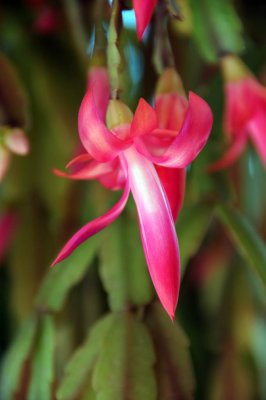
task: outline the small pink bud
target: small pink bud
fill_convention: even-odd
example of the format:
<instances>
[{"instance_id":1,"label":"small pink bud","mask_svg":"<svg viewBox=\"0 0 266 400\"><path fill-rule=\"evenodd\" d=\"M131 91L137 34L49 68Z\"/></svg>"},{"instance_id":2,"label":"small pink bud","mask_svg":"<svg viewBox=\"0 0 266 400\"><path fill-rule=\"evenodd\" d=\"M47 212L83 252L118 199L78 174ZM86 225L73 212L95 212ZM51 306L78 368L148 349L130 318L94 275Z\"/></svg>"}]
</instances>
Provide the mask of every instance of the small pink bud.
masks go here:
<instances>
[{"instance_id":1,"label":"small pink bud","mask_svg":"<svg viewBox=\"0 0 266 400\"><path fill-rule=\"evenodd\" d=\"M232 55L228 55L228 56L223 57L220 62L225 82L236 82L244 79L253 75L252 74L251 72L243 62L236 56Z\"/></svg>"},{"instance_id":2,"label":"small pink bud","mask_svg":"<svg viewBox=\"0 0 266 400\"><path fill-rule=\"evenodd\" d=\"M171 93L176 93L182 96L185 96L185 93L182 81L175 69L171 68L166 68L160 77L157 84L156 91L156 95L166 94Z\"/></svg>"},{"instance_id":3,"label":"small pink bud","mask_svg":"<svg viewBox=\"0 0 266 400\"><path fill-rule=\"evenodd\" d=\"M9 151L5 149L2 147L0 147L0 182L1 182L6 174L7 171L10 163L10 155Z\"/></svg>"},{"instance_id":4,"label":"small pink bud","mask_svg":"<svg viewBox=\"0 0 266 400\"><path fill-rule=\"evenodd\" d=\"M9 134L7 134L4 140L4 143L9 150L14 153L20 155L24 155L28 154L29 150L29 142L22 129L16 128L15 128L11 130Z\"/></svg>"}]
</instances>

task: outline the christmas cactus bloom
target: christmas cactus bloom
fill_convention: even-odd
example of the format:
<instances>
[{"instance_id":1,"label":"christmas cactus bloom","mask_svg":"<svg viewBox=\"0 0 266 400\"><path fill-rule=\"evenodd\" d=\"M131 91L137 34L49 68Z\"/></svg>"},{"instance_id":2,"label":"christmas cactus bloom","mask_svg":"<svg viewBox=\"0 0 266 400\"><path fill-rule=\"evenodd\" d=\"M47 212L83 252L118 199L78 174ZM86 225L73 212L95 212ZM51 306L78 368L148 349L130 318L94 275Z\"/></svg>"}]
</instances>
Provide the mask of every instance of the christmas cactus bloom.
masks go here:
<instances>
[{"instance_id":1,"label":"christmas cactus bloom","mask_svg":"<svg viewBox=\"0 0 266 400\"><path fill-rule=\"evenodd\" d=\"M133 6L136 18L136 22L137 34L139 41L141 40L146 29L150 21L155 7L157 3L157 0L133 0Z\"/></svg>"},{"instance_id":2,"label":"christmas cactus bloom","mask_svg":"<svg viewBox=\"0 0 266 400\"><path fill-rule=\"evenodd\" d=\"M209 171L215 171L230 166L241 154L244 150L247 144L249 137L253 143L262 162L266 167L266 88L261 85L242 62L235 56L230 55L223 58L221 62L225 83L225 100L226 98L224 121L224 129L230 145L228 149L220 159L210 166Z\"/></svg>"},{"instance_id":3,"label":"christmas cactus bloom","mask_svg":"<svg viewBox=\"0 0 266 400\"><path fill-rule=\"evenodd\" d=\"M184 168L194 160L207 141L212 125L212 113L206 102L192 92L188 100L173 93L167 94L162 93L157 95L155 109L150 106L144 99L140 99L134 115L126 105L118 100L110 100L105 110L99 110L95 99L100 97L92 89L87 91L79 109L78 126L80 139L86 151L68 164L73 172L68 175L58 171L57 174L74 179L97 179L106 187L113 190L123 189L122 197L114 207L105 214L84 226L68 241L54 261L53 266L71 254L76 247L114 221L122 212L127 202L130 191L135 201L138 213L141 237L150 275L159 298L169 315L173 318L177 302L180 282L180 266L178 242L175 230L174 220L180 208L184 184ZM109 94L103 91L100 104L104 104L103 100ZM179 182L181 182L181 189L175 190Z\"/></svg>"}]
</instances>

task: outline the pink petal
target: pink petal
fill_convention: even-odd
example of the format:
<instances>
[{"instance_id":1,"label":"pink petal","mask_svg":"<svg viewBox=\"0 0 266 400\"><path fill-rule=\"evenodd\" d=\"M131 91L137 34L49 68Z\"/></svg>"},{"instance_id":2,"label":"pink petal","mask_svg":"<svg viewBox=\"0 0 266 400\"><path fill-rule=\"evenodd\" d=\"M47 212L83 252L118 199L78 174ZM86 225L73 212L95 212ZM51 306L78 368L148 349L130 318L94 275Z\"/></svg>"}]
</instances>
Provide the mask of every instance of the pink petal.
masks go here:
<instances>
[{"instance_id":1,"label":"pink petal","mask_svg":"<svg viewBox=\"0 0 266 400\"><path fill-rule=\"evenodd\" d=\"M77 232L74 235L65 245L56 258L53 262L52 266L56 265L67 257L81 244L90 237L94 235L103 229L110 224L120 215L124 208L127 202L129 194L129 183L127 180L124 190L123 194L119 201L105 214L101 216L90 222L84 226Z\"/></svg>"},{"instance_id":2,"label":"pink petal","mask_svg":"<svg viewBox=\"0 0 266 400\"><path fill-rule=\"evenodd\" d=\"M176 221L183 204L184 197L185 193L186 177L186 170L182 168L168 168L160 166L156 166L156 170L162 184L164 188L166 194L171 208L174 221Z\"/></svg>"},{"instance_id":3,"label":"pink petal","mask_svg":"<svg viewBox=\"0 0 266 400\"><path fill-rule=\"evenodd\" d=\"M169 93L156 96L155 103L155 107L156 113L158 118L159 128L172 130L176 131L175 136L180 129L182 125L188 105L188 102L186 98L176 93Z\"/></svg>"},{"instance_id":4,"label":"pink petal","mask_svg":"<svg viewBox=\"0 0 266 400\"><path fill-rule=\"evenodd\" d=\"M66 168L73 167L80 167L80 164L82 164L91 160L92 160L92 158L88 153L84 153L77 156L69 162L66 166Z\"/></svg>"},{"instance_id":5,"label":"pink petal","mask_svg":"<svg viewBox=\"0 0 266 400\"><path fill-rule=\"evenodd\" d=\"M138 151L150 159L153 163L173 168L184 168L195 159L205 145L211 130L213 120L210 108L206 102L194 93L190 92L189 97L189 105L181 128L176 137L164 153L160 156L151 154L141 139L136 140L136 144ZM172 113L171 109L167 112Z\"/></svg>"},{"instance_id":6,"label":"pink petal","mask_svg":"<svg viewBox=\"0 0 266 400\"><path fill-rule=\"evenodd\" d=\"M143 99L141 98L139 101L137 108L135 112L131 126L130 135L131 137L143 135L148 134L157 128L157 118L155 110Z\"/></svg>"},{"instance_id":7,"label":"pink petal","mask_svg":"<svg viewBox=\"0 0 266 400\"><path fill-rule=\"evenodd\" d=\"M133 5L136 17L137 33L138 38L139 42L141 40L145 30L147 27L150 21L155 7L157 2L157 0L133 0Z\"/></svg>"},{"instance_id":8,"label":"pink petal","mask_svg":"<svg viewBox=\"0 0 266 400\"><path fill-rule=\"evenodd\" d=\"M171 211L168 201L153 164L136 152L134 148L129 148L124 154L128 164L128 169L130 188L137 206L142 242L150 274L159 299L169 315L173 319L178 297L180 281L180 267L178 243Z\"/></svg>"},{"instance_id":9,"label":"pink petal","mask_svg":"<svg viewBox=\"0 0 266 400\"><path fill-rule=\"evenodd\" d=\"M225 85L225 102L224 125L224 129L229 137L234 137L239 131L243 130L247 123L250 119L254 113L254 96L253 92L250 88L249 79L234 82L230 82Z\"/></svg>"},{"instance_id":10,"label":"pink petal","mask_svg":"<svg viewBox=\"0 0 266 400\"><path fill-rule=\"evenodd\" d=\"M116 190L123 189L125 185L126 180L126 176L125 171L122 167L118 158L106 163L99 163L95 160L91 160L85 164L81 162L86 159L82 156L77 157L68 164L74 167L82 165L80 168L70 173L66 173L62 171L55 169L53 172L58 176L70 179L77 180L89 180L98 179L101 184L107 188L112 190Z\"/></svg>"},{"instance_id":11,"label":"pink petal","mask_svg":"<svg viewBox=\"0 0 266 400\"><path fill-rule=\"evenodd\" d=\"M265 109L261 109L251 121L248 125L248 129L251 135L251 138L264 165L266 168L266 107Z\"/></svg>"},{"instance_id":12,"label":"pink petal","mask_svg":"<svg viewBox=\"0 0 266 400\"><path fill-rule=\"evenodd\" d=\"M96 179L100 177L113 171L113 164L112 162L102 163L98 163L97 161L91 160L91 161L81 168L71 173L66 173L62 171L55 169L54 172L57 176L63 177L76 180L89 180Z\"/></svg>"},{"instance_id":13,"label":"pink petal","mask_svg":"<svg viewBox=\"0 0 266 400\"><path fill-rule=\"evenodd\" d=\"M84 147L95 160L102 162L110 161L116 157L120 151L129 146L128 142L121 140L117 137L109 130L106 127L97 109L92 91L88 91L82 101L79 112L78 119L78 125L80 138Z\"/></svg>"},{"instance_id":14,"label":"pink petal","mask_svg":"<svg viewBox=\"0 0 266 400\"><path fill-rule=\"evenodd\" d=\"M106 113L108 103L110 96L110 87L107 69L103 67L92 67L89 72L88 77L87 86L87 90L93 91L94 100L100 119L104 120Z\"/></svg>"},{"instance_id":15,"label":"pink petal","mask_svg":"<svg viewBox=\"0 0 266 400\"><path fill-rule=\"evenodd\" d=\"M238 135L234 140L232 144L222 157L208 167L208 172L214 172L225 168L228 167L234 163L244 150L246 146L247 140L247 136L243 132Z\"/></svg>"}]
</instances>

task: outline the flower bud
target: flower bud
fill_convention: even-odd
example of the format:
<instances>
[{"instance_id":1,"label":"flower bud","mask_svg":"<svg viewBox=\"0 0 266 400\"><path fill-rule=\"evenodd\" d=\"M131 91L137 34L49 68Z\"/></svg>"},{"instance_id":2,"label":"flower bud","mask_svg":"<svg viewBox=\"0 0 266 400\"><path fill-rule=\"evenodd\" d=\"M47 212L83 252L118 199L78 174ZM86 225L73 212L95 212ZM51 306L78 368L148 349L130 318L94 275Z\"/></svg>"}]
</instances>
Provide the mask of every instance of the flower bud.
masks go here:
<instances>
[{"instance_id":1,"label":"flower bud","mask_svg":"<svg viewBox=\"0 0 266 400\"><path fill-rule=\"evenodd\" d=\"M232 55L228 55L224 57L223 57L220 62L224 79L227 82L236 82L245 78L252 75L251 71L247 68L245 64L236 56Z\"/></svg>"},{"instance_id":2,"label":"flower bud","mask_svg":"<svg viewBox=\"0 0 266 400\"><path fill-rule=\"evenodd\" d=\"M133 114L129 108L122 102L118 100L110 100L108 106L106 118L106 122L109 129L112 129L117 127L120 126L126 125L131 123L133 118Z\"/></svg>"},{"instance_id":3,"label":"flower bud","mask_svg":"<svg viewBox=\"0 0 266 400\"><path fill-rule=\"evenodd\" d=\"M19 155L24 155L28 154L29 150L29 142L22 129L16 128L10 130L10 132L5 135L4 139L4 143L7 148L12 152Z\"/></svg>"},{"instance_id":4,"label":"flower bud","mask_svg":"<svg viewBox=\"0 0 266 400\"><path fill-rule=\"evenodd\" d=\"M2 181L8 169L10 162L10 155L9 151L4 148L0 146L0 182Z\"/></svg>"},{"instance_id":5,"label":"flower bud","mask_svg":"<svg viewBox=\"0 0 266 400\"><path fill-rule=\"evenodd\" d=\"M171 68L167 68L162 74L158 81L156 91L156 95L159 95L173 93L177 93L182 96L185 96L185 93L181 78L178 74L175 69Z\"/></svg>"}]
</instances>

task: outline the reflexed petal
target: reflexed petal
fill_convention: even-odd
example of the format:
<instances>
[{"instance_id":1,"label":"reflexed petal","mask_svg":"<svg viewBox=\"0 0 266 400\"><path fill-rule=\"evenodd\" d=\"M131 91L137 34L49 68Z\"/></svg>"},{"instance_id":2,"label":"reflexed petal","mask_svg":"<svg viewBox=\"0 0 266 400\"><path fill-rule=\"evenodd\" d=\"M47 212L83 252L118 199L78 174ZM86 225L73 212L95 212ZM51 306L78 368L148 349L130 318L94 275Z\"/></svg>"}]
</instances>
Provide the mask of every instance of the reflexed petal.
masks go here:
<instances>
[{"instance_id":1,"label":"reflexed petal","mask_svg":"<svg viewBox=\"0 0 266 400\"><path fill-rule=\"evenodd\" d=\"M126 204L129 194L129 183L127 182L122 196L119 201L115 204L113 208L103 215L90 222L81 228L65 245L61 251L52 264L53 266L60 262L70 255L77 247L90 237L94 235L103 229L110 224L120 215L124 208Z\"/></svg>"},{"instance_id":2,"label":"reflexed petal","mask_svg":"<svg viewBox=\"0 0 266 400\"><path fill-rule=\"evenodd\" d=\"M157 118L155 110L143 99L141 98L139 101L137 108L135 112L131 126L130 136L132 137L137 136L148 134L157 128Z\"/></svg>"},{"instance_id":3,"label":"reflexed petal","mask_svg":"<svg viewBox=\"0 0 266 400\"><path fill-rule=\"evenodd\" d=\"M190 92L188 108L181 128L176 137L164 153L160 156L150 153L141 138L136 140L136 146L139 152L146 156L148 158L154 163L168 167L181 168L185 167L194 160L205 145L210 133L213 119L210 108L206 102L194 93Z\"/></svg>"},{"instance_id":4,"label":"reflexed petal","mask_svg":"<svg viewBox=\"0 0 266 400\"><path fill-rule=\"evenodd\" d=\"M76 171L75 171L71 173L66 173L62 171L55 169L54 172L57 176L63 177L76 180L89 180L96 179L103 175L107 174L113 171L113 166L111 162L105 163L99 163L93 160L86 165Z\"/></svg>"},{"instance_id":5,"label":"reflexed petal","mask_svg":"<svg viewBox=\"0 0 266 400\"><path fill-rule=\"evenodd\" d=\"M133 0L133 5L136 17L137 33L138 39L141 40L145 30L149 23L151 19L151 17L157 2L157 0Z\"/></svg>"},{"instance_id":6,"label":"reflexed petal","mask_svg":"<svg viewBox=\"0 0 266 400\"><path fill-rule=\"evenodd\" d=\"M239 131L243 130L248 121L252 116L254 112L254 92L250 90L250 86L248 80L243 81L226 83L225 88L225 100L224 129L227 135L233 138Z\"/></svg>"},{"instance_id":7,"label":"reflexed petal","mask_svg":"<svg viewBox=\"0 0 266 400\"><path fill-rule=\"evenodd\" d=\"M92 160L92 158L88 153L84 153L77 156L69 162L66 166L66 168L73 167L81 167L81 165L88 161Z\"/></svg>"},{"instance_id":8,"label":"reflexed petal","mask_svg":"<svg viewBox=\"0 0 266 400\"><path fill-rule=\"evenodd\" d=\"M91 161L82 164L83 158L85 162L85 158L83 155L77 157L71 161L68 165L71 165L71 167L82 166L70 173L68 173L55 169L53 172L58 176L70 179L77 180L89 180L98 179L101 184L107 188L112 190L116 190L123 189L125 185L126 177L125 171L122 167L118 158L106 163L98 163L97 161L89 159Z\"/></svg>"},{"instance_id":9,"label":"reflexed petal","mask_svg":"<svg viewBox=\"0 0 266 400\"><path fill-rule=\"evenodd\" d=\"M98 111L99 117L104 120L110 95L110 88L108 74L107 69L103 67L92 67L89 72L87 86L87 90L93 91L93 94L96 107Z\"/></svg>"},{"instance_id":10,"label":"reflexed petal","mask_svg":"<svg viewBox=\"0 0 266 400\"><path fill-rule=\"evenodd\" d=\"M129 148L124 154L128 164L128 171L130 186L137 208L139 219L141 236L144 250L149 270L155 289L162 304L172 319L173 319L178 297L180 280L180 267L178 243L171 211L168 201L153 164L136 152L134 148Z\"/></svg>"},{"instance_id":11,"label":"reflexed petal","mask_svg":"<svg viewBox=\"0 0 266 400\"><path fill-rule=\"evenodd\" d=\"M128 147L128 143L119 139L111 131L107 129L103 121L100 117L98 110L95 103L92 91L88 91L81 104L78 117L78 123L80 139L83 145L90 155L98 161L103 162L109 161L115 158L120 151Z\"/></svg>"},{"instance_id":12,"label":"reflexed petal","mask_svg":"<svg viewBox=\"0 0 266 400\"><path fill-rule=\"evenodd\" d=\"M172 212L173 217L174 221L176 220L182 207L185 193L186 175L186 170L182 168L169 168L158 166L156 166L156 170L166 193Z\"/></svg>"},{"instance_id":13,"label":"reflexed petal","mask_svg":"<svg viewBox=\"0 0 266 400\"><path fill-rule=\"evenodd\" d=\"M214 172L225 168L228 167L234 163L244 150L246 146L247 138L247 136L243 133L238 136L238 137L234 139L234 141L229 148L221 158L212 164L208 167L208 172Z\"/></svg>"}]
</instances>

